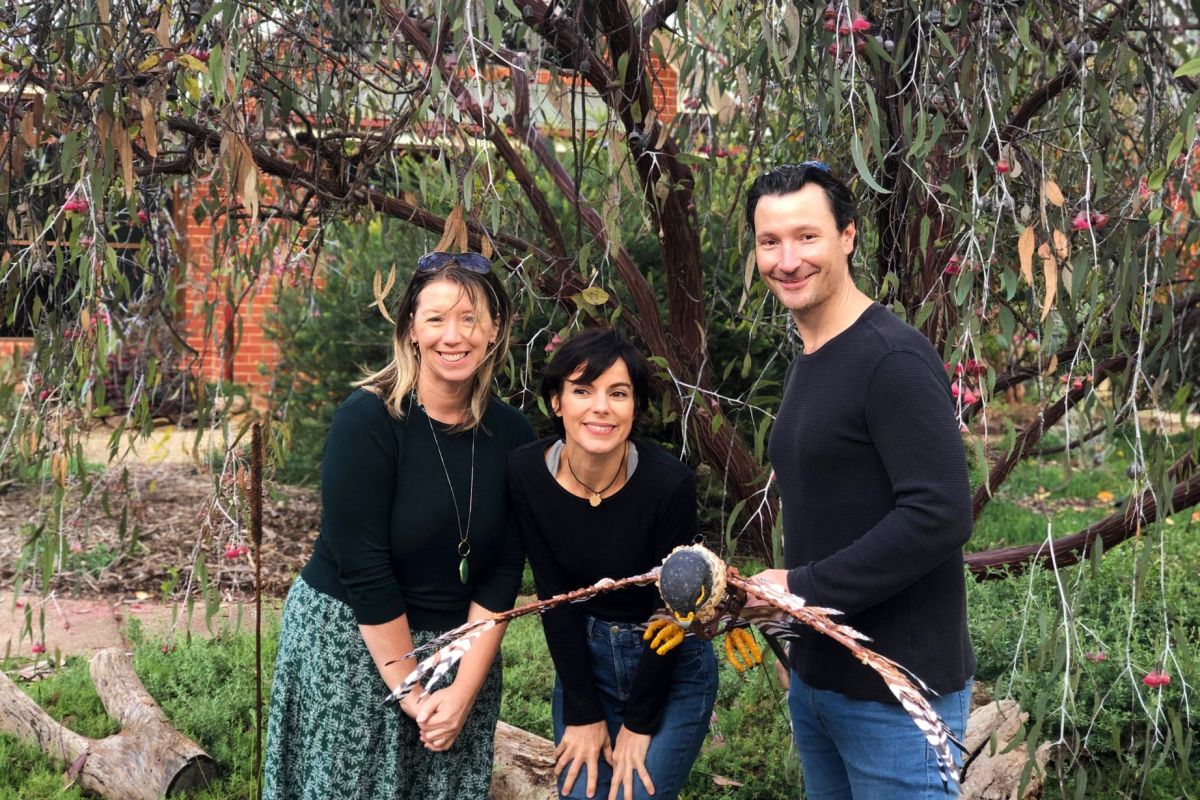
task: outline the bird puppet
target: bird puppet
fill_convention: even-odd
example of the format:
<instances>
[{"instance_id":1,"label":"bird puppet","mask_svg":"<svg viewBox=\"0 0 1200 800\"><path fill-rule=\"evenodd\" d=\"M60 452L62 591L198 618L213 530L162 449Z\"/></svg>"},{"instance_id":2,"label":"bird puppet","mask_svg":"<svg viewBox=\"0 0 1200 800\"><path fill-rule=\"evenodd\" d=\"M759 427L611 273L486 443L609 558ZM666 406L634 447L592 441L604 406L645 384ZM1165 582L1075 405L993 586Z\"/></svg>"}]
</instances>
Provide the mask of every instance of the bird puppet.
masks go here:
<instances>
[{"instance_id":1,"label":"bird puppet","mask_svg":"<svg viewBox=\"0 0 1200 800\"><path fill-rule=\"evenodd\" d=\"M480 636L493 627L531 613L542 613L561 604L584 602L600 594L633 586L656 584L666 609L654 615L646 625L644 637L660 656L681 643L687 634L708 640L724 632L726 658L739 672L761 661L761 655L748 626L759 627L777 655L784 656L779 642L795 639L805 626L833 639L851 651L858 660L878 674L933 748L944 785L958 784L959 774L949 744L965 749L926 700L921 690L933 694L924 683L901 665L863 645L870 637L831 619L841 611L805 605L805 599L785 591L774 584L746 578L703 545L677 546L655 570L622 579L605 578L589 586L530 603L450 630L401 658L421 658L415 670L384 700L385 704L396 703L415 690L426 693L458 662ZM745 607L751 596L765 604Z\"/></svg>"}]
</instances>

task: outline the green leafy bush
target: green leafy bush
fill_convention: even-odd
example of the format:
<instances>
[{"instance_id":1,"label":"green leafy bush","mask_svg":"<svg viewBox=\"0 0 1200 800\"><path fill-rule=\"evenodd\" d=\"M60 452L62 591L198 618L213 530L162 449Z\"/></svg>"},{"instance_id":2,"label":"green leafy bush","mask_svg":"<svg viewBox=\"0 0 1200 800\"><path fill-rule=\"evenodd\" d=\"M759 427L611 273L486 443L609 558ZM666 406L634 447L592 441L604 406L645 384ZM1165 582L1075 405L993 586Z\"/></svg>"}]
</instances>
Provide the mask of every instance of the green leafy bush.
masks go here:
<instances>
[{"instance_id":1,"label":"green leafy bush","mask_svg":"<svg viewBox=\"0 0 1200 800\"><path fill-rule=\"evenodd\" d=\"M281 284L278 305L270 315L266 334L278 345L280 356L272 382L270 401L276 422L273 428L274 477L283 482L312 484L319 481L323 445L334 410L353 390L352 384L364 376L364 369L381 369L391 357L392 326L373 305L375 301L373 282L378 269L385 279L393 264L398 275L388 301L394 303L419 252L421 242L386 234L379 221L367 226L341 226L331 239L317 275L318 285L311 287L305 282Z\"/></svg>"},{"instance_id":2,"label":"green leafy bush","mask_svg":"<svg viewBox=\"0 0 1200 800\"><path fill-rule=\"evenodd\" d=\"M979 661L975 677L997 697L1014 697L1031 716L1026 732L1032 740L1057 742L1045 797L1174 797L1180 787L1196 785L1197 777L1188 767L1200 723L1186 706L1185 683L1193 679L1200 640L1200 592L1194 577L1200 569L1200 528L1188 510L1143 530L1139 537L1093 555L1085 563L1056 571L1042 570L981 583L968 581L969 624ZM1045 541L1083 528L1119 511L1136 482L1131 448L1124 444L1135 432L1119 429L1116 435L1074 452L1069 462L1062 453L1021 462L982 512L968 547L973 551ZM1159 691L1143 685L1142 678L1157 669L1172 675L1172 683ZM1146 447L1182 446L1186 437L1149 437Z\"/></svg>"}]
</instances>

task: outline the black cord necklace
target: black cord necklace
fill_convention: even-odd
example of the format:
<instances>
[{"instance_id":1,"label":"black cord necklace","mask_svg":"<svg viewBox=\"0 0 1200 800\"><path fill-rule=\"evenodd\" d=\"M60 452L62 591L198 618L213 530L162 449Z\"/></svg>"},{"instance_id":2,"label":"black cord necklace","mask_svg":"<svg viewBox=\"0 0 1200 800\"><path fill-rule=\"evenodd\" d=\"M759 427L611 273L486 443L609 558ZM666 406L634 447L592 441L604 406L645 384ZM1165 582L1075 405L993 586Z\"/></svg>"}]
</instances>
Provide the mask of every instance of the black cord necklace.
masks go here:
<instances>
[{"instance_id":1,"label":"black cord necklace","mask_svg":"<svg viewBox=\"0 0 1200 800\"><path fill-rule=\"evenodd\" d=\"M457 550L460 560L458 569L460 580L464 585L468 582L469 574L468 558L470 551L469 535L473 510L476 438L477 427L472 429L471 463L470 470L468 504L468 511L465 528L453 484L439 443L436 429L431 418L414 390L412 396L414 402L425 414L450 492L460 537Z\"/></svg>"},{"instance_id":2,"label":"black cord necklace","mask_svg":"<svg viewBox=\"0 0 1200 800\"><path fill-rule=\"evenodd\" d=\"M568 458L565 446L562 452L562 457L565 462L572 477L577 483L585 488L590 494L588 499L591 507L598 507L602 501L602 494L614 485L616 481L624 470L625 462L628 449L628 444L627 442L623 450L619 468L607 485L598 490L593 488L584 482L577 476L572 467Z\"/></svg>"}]
</instances>

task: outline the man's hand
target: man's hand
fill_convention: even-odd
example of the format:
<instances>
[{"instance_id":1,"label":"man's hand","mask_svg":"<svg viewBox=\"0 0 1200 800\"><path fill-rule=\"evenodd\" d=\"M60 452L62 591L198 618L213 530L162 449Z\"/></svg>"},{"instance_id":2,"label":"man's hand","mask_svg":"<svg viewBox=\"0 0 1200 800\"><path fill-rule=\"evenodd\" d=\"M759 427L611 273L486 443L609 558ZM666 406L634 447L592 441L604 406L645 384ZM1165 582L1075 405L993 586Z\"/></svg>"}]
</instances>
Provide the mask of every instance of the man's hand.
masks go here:
<instances>
[{"instance_id":1,"label":"man's hand","mask_svg":"<svg viewBox=\"0 0 1200 800\"><path fill-rule=\"evenodd\" d=\"M612 758L613 774L608 800L634 800L634 773L636 772L649 795L653 795L655 791L653 783L644 762L652 736L635 733L622 726L618 735Z\"/></svg>"},{"instance_id":2,"label":"man's hand","mask_svg":"<svg viewBox=\"0 0 1200 800\"><path fill-rule=\"evenodd\" d=\"M420 730L421 739L426 748L433 752L444 752L454 744L473 706L475 695L466 691L454 683L427 696L418 704L415 719Z\"/></svg>"},{"instance_id":3,"label":"man's hand","mask_svg":"<svg viewBox=\"0 0 1200 800\"><path fill-rule=\"evenodd\" d=\"M562 790L562 794L570 794L581 767L587 765L587 797L593 797L597 786L599 759L602 752L606 761L611 765L614 761L607 725L603 720L587 725L566 726L561 740L555 750L556 761L555 768L555 779L567 768L567 773Z\"/></svg>"},{"instance_id":4,"label":"man's hand","mask_svg":"<svg viewBox=\"0 0 1200 800\"><path fill-rule=\"evenodd\" d=\"M787 570L781 569L766 569L748 579L753 582L773 584L782 591L789 592L787 581ZM752 595L748 595L745 607L754 607L768 605L766 602Z\"/></svg>"}]
</instances>

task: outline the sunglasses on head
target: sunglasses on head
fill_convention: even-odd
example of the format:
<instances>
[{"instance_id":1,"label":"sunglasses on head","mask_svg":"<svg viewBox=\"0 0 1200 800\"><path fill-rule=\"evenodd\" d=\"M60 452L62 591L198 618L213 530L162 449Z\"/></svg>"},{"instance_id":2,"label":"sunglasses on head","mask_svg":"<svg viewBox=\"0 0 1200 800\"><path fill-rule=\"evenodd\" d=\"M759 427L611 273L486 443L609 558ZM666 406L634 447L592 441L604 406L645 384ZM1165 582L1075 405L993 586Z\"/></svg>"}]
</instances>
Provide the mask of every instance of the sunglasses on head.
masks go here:
<instances>
[{"instance_id":1,"label":"sunglasses on head","mask_svg":"<svg viewBox=\"0 0 1200 800\"><path fill-rule=\"evenodd\" d=\"M828 164L822 161L814 160L809 160L793 164L782 165L781 169L796 170L811 168L827 173L832 173Z\"/></svg>"},{"instance_id":2,"label":"sunglasses on head","mask_svg":"<svg viewBox=\"0 0 1200 800\"><path fill-rule=\"evenodd\" d=\"M478 274L487 274L491 272L492 264L489 259L478 253L457 253L434 251L423 255L416 261L416 272L422 274L437 272L453 263L459 267Z\"/></svg>"}]
</instances>

